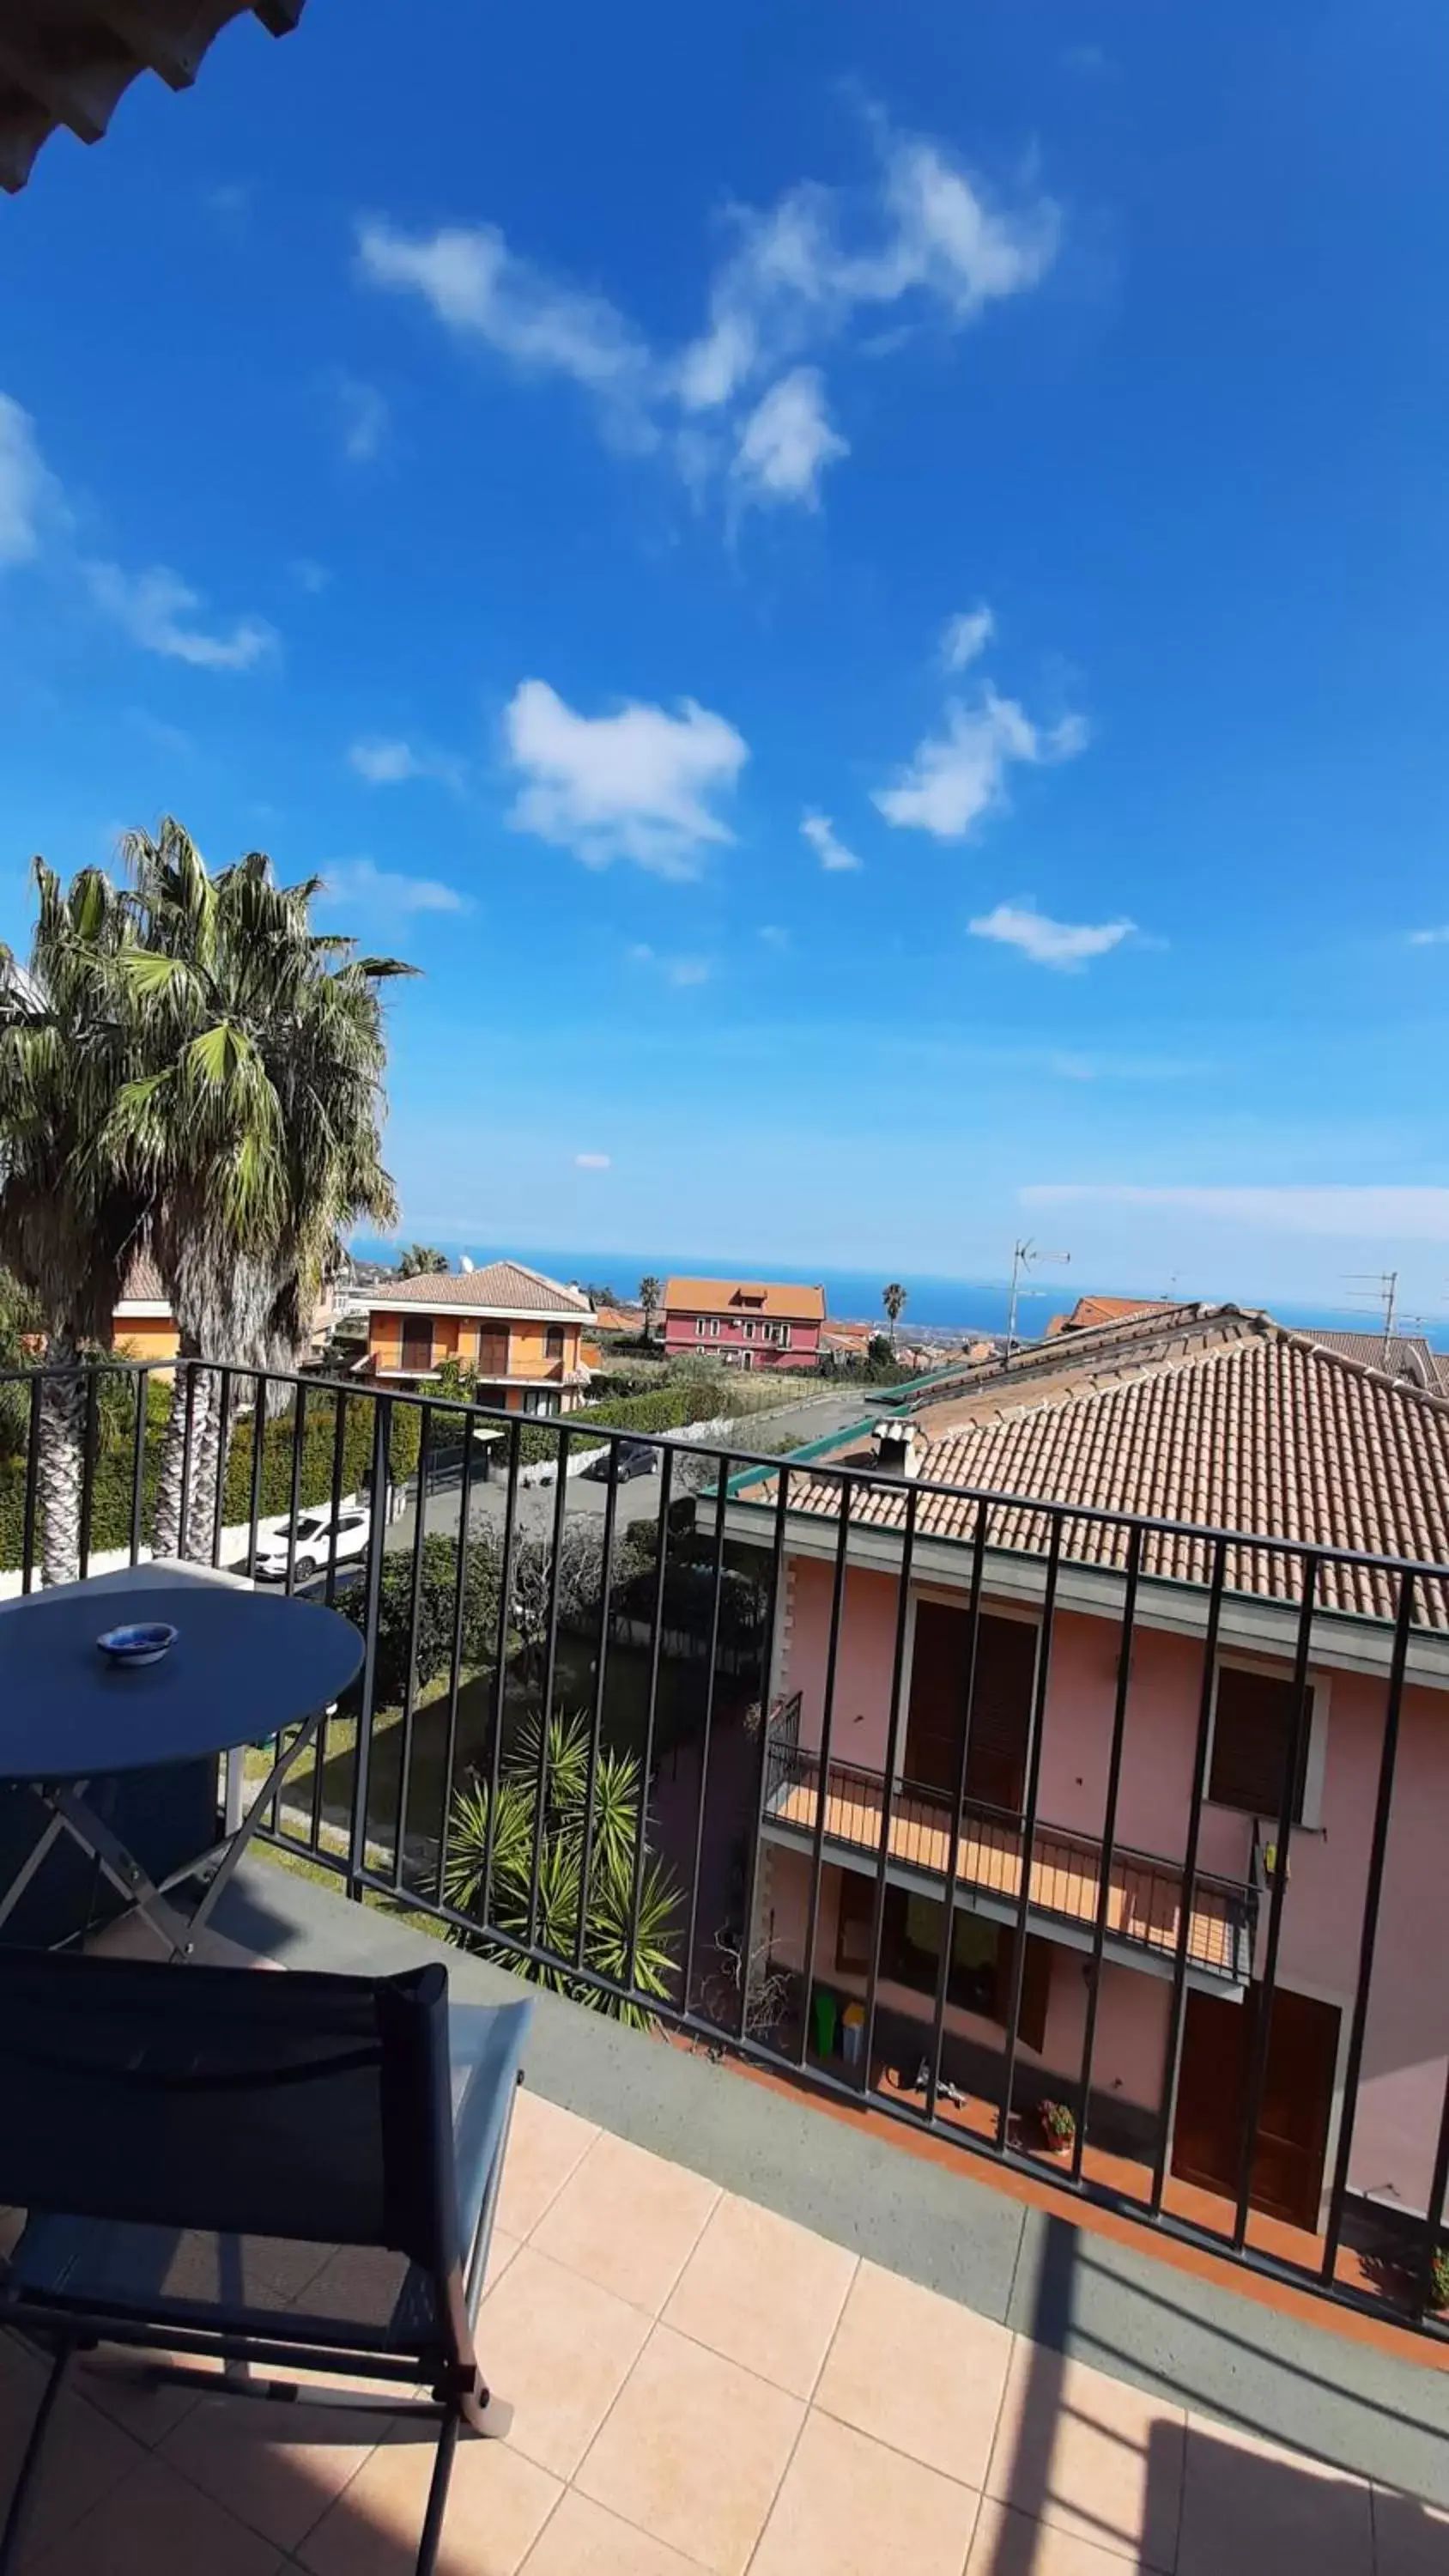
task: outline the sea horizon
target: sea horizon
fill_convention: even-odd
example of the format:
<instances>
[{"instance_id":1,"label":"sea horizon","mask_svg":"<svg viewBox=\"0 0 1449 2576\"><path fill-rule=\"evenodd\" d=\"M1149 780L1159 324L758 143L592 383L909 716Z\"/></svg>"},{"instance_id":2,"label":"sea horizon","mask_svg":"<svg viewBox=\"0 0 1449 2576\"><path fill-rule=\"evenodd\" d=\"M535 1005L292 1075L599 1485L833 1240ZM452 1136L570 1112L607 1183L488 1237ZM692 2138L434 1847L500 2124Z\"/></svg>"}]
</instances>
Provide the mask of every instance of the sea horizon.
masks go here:
<instances>
[{"instance_id":1,"label":"sea horizon","mask_svg":"<svg viewBox=\"0 0 1449 2576\"><path fill-rule=\"evenodd\" d=\"M624 1303L636 1302L638 1283L645 1275L774 1279L823 1287L828 1317L835 1322L878 1322L887 1329L880 1296L888 1275L851 1267L809 1267L781 1260L746 1260L737 1256L652 1252L607 1253L555 1246L524 1246L439 1235L427 1238L455 1264L465 1256L477 1264L508 1257L561 1280L610 1287ZM1009 1279L980 1280L899 1268L892 1274L908 1292L898 1332L1000 1334L1006 1329L1010 1295ZM1030 1274L1018 1293L1017 1332L1021 1339L1037 1339L1053 1315L1070 1309L1081 1295L1161 1297L1166 1292L1161 1282L1139 1289L1116 1282L1073 1280L1055 1274L1050 1282ZM1288 1327L1377 1332L1383 1319L1371 1310L1324 1301L1274 1300L1242 1291L1208 1300L1268 1312ZM360 1259L395 1260L402 1242L358 1234L350 1247ZM1398 1328L1449 1335L1449 1326L1432 1321Z\"/></svg>"}]
</instances>

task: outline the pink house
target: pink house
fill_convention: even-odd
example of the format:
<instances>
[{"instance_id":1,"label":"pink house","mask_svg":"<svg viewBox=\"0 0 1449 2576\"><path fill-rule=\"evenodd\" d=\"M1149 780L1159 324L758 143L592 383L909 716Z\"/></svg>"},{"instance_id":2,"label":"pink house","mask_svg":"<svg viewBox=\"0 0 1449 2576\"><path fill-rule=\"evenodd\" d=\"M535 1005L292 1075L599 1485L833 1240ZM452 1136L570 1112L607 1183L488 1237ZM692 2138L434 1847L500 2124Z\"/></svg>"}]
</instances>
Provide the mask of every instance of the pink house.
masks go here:
<instances>
[{"instance_id":1,"label":"pink house","mask_svg":"<svg viewBox=\"0 0 1449 2576\"><path fill-rule=\"evenodd\" d=\"M703 1355L745 1370L813 1370L818 1364L825 1309L824 1288L807 1285L673 1277L666 1282L664 1298L666 1356Z\"/></svg>"},{"instance_id":2,"label":"pink house","mask_svg":"<svg viewBox=\"0 0 1449 2576\"><path fill-rule=\"evenodd\" d=\"M941 2010L943 2072L973 2097L999 2100L1013 2004L1019 2031L1009 2098L1019 2120L1047 2096L1071 2103L1098 2150L1134 2161L1232 2203L1254 2091L1259 2099L1249 2205L1297 2228L1321 2227L1340 2145L1367 1918L1375 1936L1346 2166L1351 2208L1409 2220L1430 2208L1449 2083L1449 1944L1442 1939L1444 1835L1449 1819L1449 1584L1416 1582L1399 1691L1391 1689L1398 1582L1381 1568L1320 1559L1307 1622L1301 1556L1225 1543L1216 1598L1212 1540L1103 1518L1065 1519L1052 1565L1046 1515L977 1501L1003 1494L1443 1563L1449 1522L1449 1404L1238 1310L1190 1308L1115 1336L1079 1336L937 1408L922 1426L848 1435L830 1465L858 1468L842 1539L841 1482L811 1462L792 1472L772 1678L755 1938L760 1953L848 2003L873 1999L873 2083L913 2089ZM762 1542L775 1525L776 1477L735 1487L729 1534ZM1396 1763L1377 1909L1368 1895L1385 1733L1396 1707ZM1259 2010L1277 1911L1273 1998L1261 2047ZM1101 1965L1084 2096L1092 1952L1100 1938ZM1273 1902L1284 1806L1289 1820L1281 1900Z\"/></svg>"}]
</instances>

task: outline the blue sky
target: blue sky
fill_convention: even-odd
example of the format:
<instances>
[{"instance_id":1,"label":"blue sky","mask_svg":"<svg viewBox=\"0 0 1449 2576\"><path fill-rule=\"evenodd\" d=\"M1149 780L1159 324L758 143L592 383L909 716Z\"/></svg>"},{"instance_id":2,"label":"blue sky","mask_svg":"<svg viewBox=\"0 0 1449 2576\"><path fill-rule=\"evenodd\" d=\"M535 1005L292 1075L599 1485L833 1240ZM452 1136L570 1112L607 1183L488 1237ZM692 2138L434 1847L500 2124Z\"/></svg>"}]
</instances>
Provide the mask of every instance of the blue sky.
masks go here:
<instances>
[{"instance_id":1,"label":"blue sky","mask_svg":"<svg viewBox=\"0 0 1449 2576\"><path fill-rule=\"evenodd\" d=\"M1431 5L1142 8L738 0L723 21L662 4L510 14L434 1L314 0L293 38L233 28L183 98L141 83L95 152L58 136L0 225L0 687L5 707L0 932L23 938L29 853L67 869L105 856L120 826L176 810L214 861L261 844L285 874L328 876L330 919L426 968L395 1006L390 1149L408 1232L579 1248L730 1247L759 1261L997 1275L1018 1232L1069 1250L1082 1283L1344 1302L1343 1273L1401 1267L1409 1304L1449 1311L1443 1061L1449 979L1445 191L1449 19Z\"/></svg>"}]
</instances>

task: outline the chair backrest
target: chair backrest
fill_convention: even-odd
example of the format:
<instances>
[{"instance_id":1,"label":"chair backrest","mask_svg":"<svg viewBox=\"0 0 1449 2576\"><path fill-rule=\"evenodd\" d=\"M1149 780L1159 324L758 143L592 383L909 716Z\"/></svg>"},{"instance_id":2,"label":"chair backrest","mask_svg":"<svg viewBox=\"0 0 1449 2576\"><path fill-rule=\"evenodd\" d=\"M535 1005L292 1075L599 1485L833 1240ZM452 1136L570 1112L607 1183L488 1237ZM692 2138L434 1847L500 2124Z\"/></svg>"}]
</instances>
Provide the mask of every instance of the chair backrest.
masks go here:
<instances>
[{"instance_id":1,"label":"chair backrest","mask_svg":"<svg viewBox=\"0 0 1449 2576\"><path fill-rule=\"evenodd\" d=\"M189 1967L15 1951L0 1955L0 2204L77 2217L395 2249L441 2278L460 2261L450 2093L446 1970L440 1962L391 1978Z\"/></svg>"}]
</instances>

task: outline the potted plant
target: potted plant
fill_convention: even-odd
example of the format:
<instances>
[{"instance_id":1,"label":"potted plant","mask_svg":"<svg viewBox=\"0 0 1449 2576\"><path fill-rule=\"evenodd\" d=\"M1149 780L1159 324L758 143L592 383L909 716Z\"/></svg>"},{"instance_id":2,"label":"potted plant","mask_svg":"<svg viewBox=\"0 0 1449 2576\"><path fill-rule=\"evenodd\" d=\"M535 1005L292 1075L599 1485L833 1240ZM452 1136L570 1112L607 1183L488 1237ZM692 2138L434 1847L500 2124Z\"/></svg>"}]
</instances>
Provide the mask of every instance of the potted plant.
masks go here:
<instances>
[{"instance_id":1,"label":"potted plant","mask_svg":"<svg viewBox=\"0 0 1449 2576\"><path fill-rule=\"evenodd\" d=\"M1059 2155L1069 2153L1074 2145L1077 2125L1074 2111L1069 2104L1058 2100L1047 2099L1040 2102L1039 2111L1043 2135L1048 2152Z\"/></svg>"},{"instance_id":2,"label":"potted plant","mask_svg":"<svg viewBox=\"0 0 1449 2576\"><path fill-rule=\"evenodd\" d=\"M1449 2308L1449 2244L1441 2243L1435 2249L1431 2257L1429 2271L1429 2306L1435 2313Z\"/></svg>"}]
</instances>

